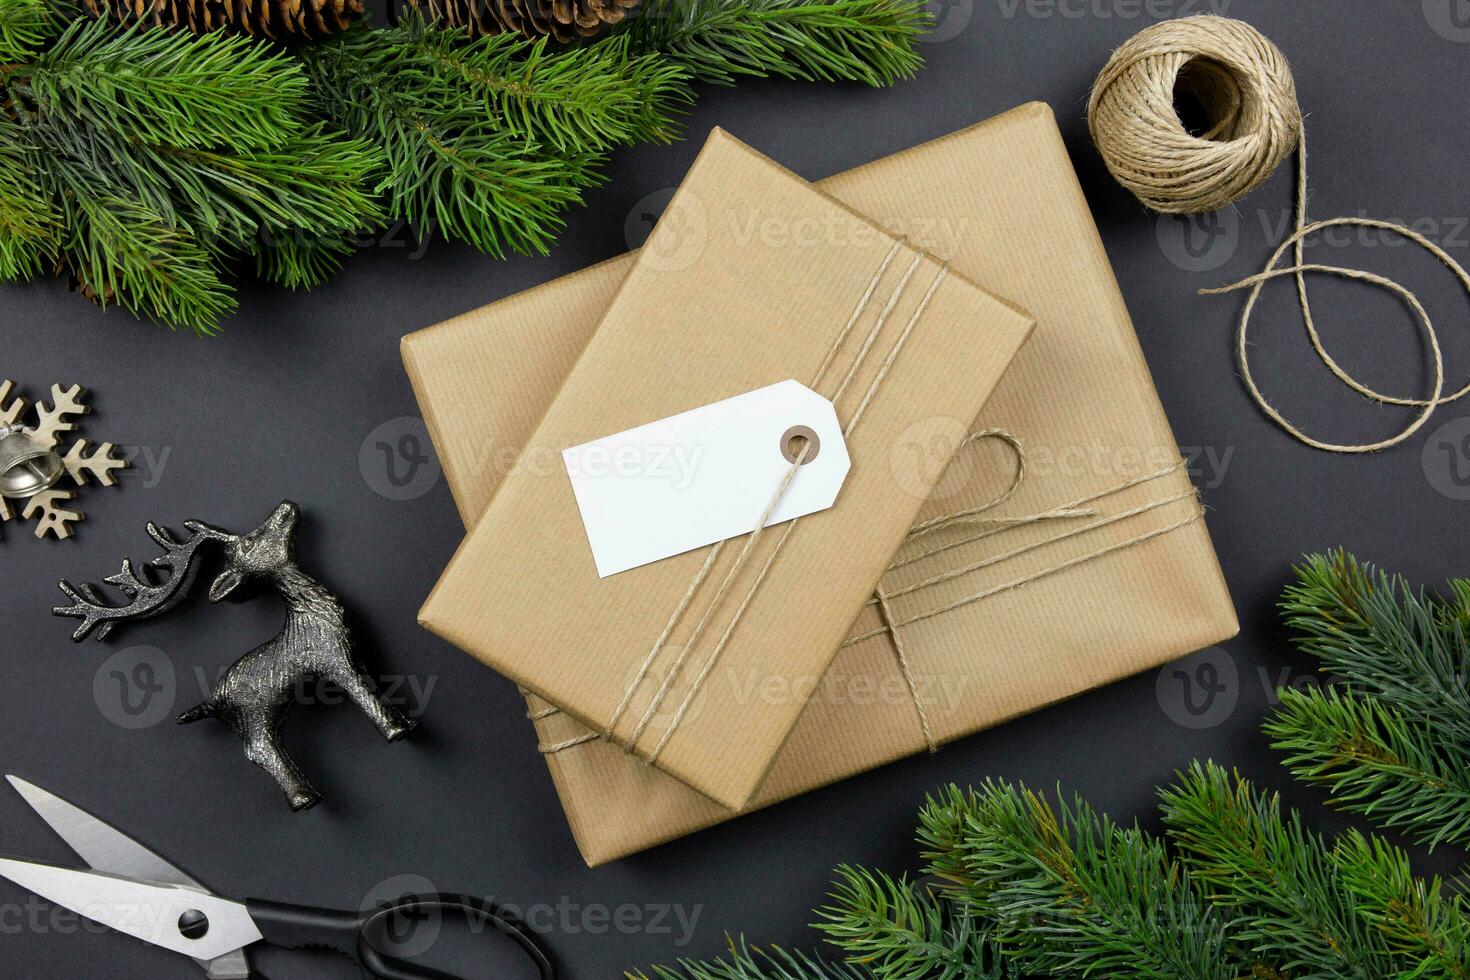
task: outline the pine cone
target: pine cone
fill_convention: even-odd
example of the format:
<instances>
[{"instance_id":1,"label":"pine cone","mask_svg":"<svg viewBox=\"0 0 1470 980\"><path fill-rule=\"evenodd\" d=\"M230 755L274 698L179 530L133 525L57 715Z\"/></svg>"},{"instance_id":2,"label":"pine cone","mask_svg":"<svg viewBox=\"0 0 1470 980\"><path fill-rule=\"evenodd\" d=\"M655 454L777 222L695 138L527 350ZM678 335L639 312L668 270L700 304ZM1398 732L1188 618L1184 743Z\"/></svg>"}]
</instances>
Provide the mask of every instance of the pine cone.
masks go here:
<instances>
[{"instance_id":1,"label":"pine cone","mask_svg":"<svg viewBox=\"0 0 1470 980\"><path fill-rule=\"evenodd\" d=\"M608 26L622 21L628 12L639 5L640 0L407 0L410 6L423 10L429 18L451 27L466 28L471 37L504 32L517 32L532 38L550 35L560 42L567 43L577 38L596 36Z\"/></svg>"},{"instance_id":2,"label":"pine cone","mask_svg":"<svg viewBox=\"0 0 1470 980\"><path fill-rule=\"evenodd\" d=\"M224 27L235 32L277 40L318 39L343 31L363 13L362 0L82 0L86 10L95 17L107 16L124 23L140 22L152 26L181 27L196 33L205 33Z\"/></svg>"}]
</instances>

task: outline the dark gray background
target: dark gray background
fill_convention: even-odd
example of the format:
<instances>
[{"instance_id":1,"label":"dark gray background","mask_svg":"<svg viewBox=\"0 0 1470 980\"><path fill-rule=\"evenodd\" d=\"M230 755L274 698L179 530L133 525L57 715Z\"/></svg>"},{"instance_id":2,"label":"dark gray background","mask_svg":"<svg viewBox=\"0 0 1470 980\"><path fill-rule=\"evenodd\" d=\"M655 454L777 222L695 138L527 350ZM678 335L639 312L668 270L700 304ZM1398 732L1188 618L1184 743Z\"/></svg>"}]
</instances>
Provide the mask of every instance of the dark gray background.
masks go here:
<instances>
[{"instance_id":1,"label":"dark gray background","mask_svg":"<svg viewBox=\"0 0 1470 980\"><path fill-rule=\"evenodd\" d=\"M1257 729L1278 682L1310 683L1310 665L1292 653L1272 605L1300 554L1341 544L1425 583L1466 572L1467 489L1446 476L1470 427L1470 405L1449 407L1407 445L1375 457L1328 456L1293 443L1255 411L1237 379L1230 346L1239 298L1198 298L1195 290L1256 271L1287 221L1291 181L1282 173L1245 202L1191 260L1177 261L1181 226L1155 220L1110 180L1089 144L1085 123L1086 89L1114 46L1156 18L1210 8L1255 22L1290 55L1310 124L1315 215L1368 214L1419 222L1461 259L1470 258L1464 161L1470 158L1464 81L1470 61L1470 4L1462 0L953 0L922 76L891 91L771 82L705 92L683 143L620 153L550 257L498 262L435 240L420 253L403 235L362 251L333 283L306 295L244 282L241 309L221 338L203 341L100 311L54 282L0 288L0 373L36 395L58 380L95 390L84 435L143 448L122 489L84 491L78 503L91 515L71 542L38 541L16 522L0 529L0 770L23 774L117 821L225 893L352 907L396 877L549 910L550 940L570 978L608 977L649 962L720 952L726 929L764 941L812 945L807 923L838 861L911 867L913 813L930 787L994 775L1077 790L1120 817L1152 819L1153 788L1193 757L1215 757L1287 792L1323 829L1342 825L1313 791L1293 786ZM1216 654L1236 705L1209 728L1188 728L1177 677L1149 673L959 743L591 872L577 855L514 686L415 626L415 612L462 534L443 480L411 501L386 500L363 475L358 454L376 426L418 413L397 354L399 336L623 251L647 231L639 201L678 182L711 126L720 124L803 175L816 179L944 134L1033 98L1056 109L1181 446L1204 450L1194 470L1244 630ZM245 530L287 495L304 505L300 559L347 600L377 670L433 685L421 734L391 747L350 707L298 709L288 730L291 749L328 798L320 809L294 817L222 726L121 728L109 655L142 644L176 674L169 712L202 699L197 671L217 672L280 625L275 600L210 608L200 597L166 620L131 628L109 645L72 646L67 624L49 617L60 577L100 580L124 554L151 555L142 524L196 517ZM24 892L0 882L0 974L17 977L189 978L190 962L29 906ZM1391 434L1405 417L1347 394L1311 359L1286 285L1271 290L1259 314L1256 361L1263 386L1315 432L1348 441ZM1322 281L1314 289L1328 341L1350 369L1391 392L1425 391L1428 359L1406 311L1370 287ZM1468 371L1465 297L1432 258L1372 239L1315 246L1312 257L1400 277L1422 295L1443 331L1452 386ZM9 790L0 787L0 851L66 862L71 856ZM344 960L267 952L256 959L276 979L353 976ZM1441 852L1425 866L1451 868L1457 855ZM698 920L686 937L677 915Z\"/></svg>"}]
</instances>

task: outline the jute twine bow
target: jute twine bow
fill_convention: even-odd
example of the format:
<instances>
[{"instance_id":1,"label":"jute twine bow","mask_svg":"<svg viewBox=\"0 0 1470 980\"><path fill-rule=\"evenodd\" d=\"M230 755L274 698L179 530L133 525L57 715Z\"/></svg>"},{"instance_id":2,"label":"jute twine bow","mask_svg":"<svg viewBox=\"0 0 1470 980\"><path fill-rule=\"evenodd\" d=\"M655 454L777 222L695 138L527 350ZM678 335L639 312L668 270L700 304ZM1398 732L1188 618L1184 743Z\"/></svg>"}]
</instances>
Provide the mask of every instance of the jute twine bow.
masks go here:
<instances>
[{"instance_id":1,"label":"jute twine bow","mask_svg":"<svg viewBox=\"0 0 1470 980\"><path fill-rule=\"evenodd\" d=\"M1294 149L1299 150L1294 233L1279 246L1261 273L1222 287L1200 291L1208 295L1246 289L1250 291L1238 324L1236 351L1242 379L1253 400L1268 417L1303 444L1331 452L1362 453L1385 449L1410 439L1439 407L1470 394L1470 383L1446 397L1442 351L1431 318L1415 293L1396 281L1361 270L1304 262L1305 240L1329 227L1350 226L1388 231L1420 246L1444 264L1470 293L1470 274L1438 245L1402 224L1366 218L1346 217L1308 223L1305 131L1291 71L1285 57L1270 41L1245 22L1207 14L1161 22L1139 33L1115 52L1093 86L1089 105L1089 127L1095 143L1114 177L1154 211L1175 214L1196 214L1231 206L1266 180ZM1287 276L1295 278L1302 315L1312 347L1334 376L1356 392L1376 402L1422 409L1397 435L1371 443L1332 443L1308 435L1267 400L1254 379L1248 357L1248 325L1265 283ZM1314 319L1306 287L1307 273L1332 275L1367 283L1392 292L1408 305L1420 322L1434 359L1433 392L1423 398L1386 395L1353 377L1327 352ZM1210 128L1198 136L1187 131L1174 106L1179 93L1194 97L1210 119ZM1294 264L1278 267L1289 248Z\"/></svg>"}]
</instances>

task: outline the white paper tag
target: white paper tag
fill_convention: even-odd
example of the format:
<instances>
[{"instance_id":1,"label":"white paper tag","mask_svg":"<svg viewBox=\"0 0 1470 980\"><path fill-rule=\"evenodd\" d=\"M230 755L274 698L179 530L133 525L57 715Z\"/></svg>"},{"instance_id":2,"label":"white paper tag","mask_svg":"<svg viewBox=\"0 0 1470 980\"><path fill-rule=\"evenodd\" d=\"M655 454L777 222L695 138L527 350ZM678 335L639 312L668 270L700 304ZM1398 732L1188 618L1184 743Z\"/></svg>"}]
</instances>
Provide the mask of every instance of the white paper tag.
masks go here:
<instances>
[{"instance_id":1,"label":"white paper tag","mask_svg":"<svg viewBox=\"0 0 1470 980\"><path fill-rule=\"evenodd\" d=\"M767 527L826 509L834 503L851 465L833 403L795 380L788 380L564 450L563 456L600 578L753 531L791 468L792 437L815 435L816 443L767 522Z\"/></svg>"}]
</instances>

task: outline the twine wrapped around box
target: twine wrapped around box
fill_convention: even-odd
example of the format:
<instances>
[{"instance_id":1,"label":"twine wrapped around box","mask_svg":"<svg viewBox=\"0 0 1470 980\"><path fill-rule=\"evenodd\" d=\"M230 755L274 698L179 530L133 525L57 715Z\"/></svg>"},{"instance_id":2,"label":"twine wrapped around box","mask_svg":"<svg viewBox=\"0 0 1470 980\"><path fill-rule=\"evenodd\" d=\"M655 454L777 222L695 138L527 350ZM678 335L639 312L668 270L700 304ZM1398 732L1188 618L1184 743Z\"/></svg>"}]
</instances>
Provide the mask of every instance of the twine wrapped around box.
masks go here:
<instances>
[{"instance_id":1,"label":"twine wrapped around box","mask_svg":"<svg viewBox=\"0 0 1470 980\"><path fill-rule=\"evenodd\" d=\"M1013 559L1022 555L1198 496L1195 490L1172 493L1115 514L1100 516L1097 510L1086 505L1169 476L1186 466L1182 458L1172 465L1035 514L1004 519L988 518L983 515L1008 500L1026 480L1026 457L1022 443L1012 434L1003 430L975 431L965 441L966 446L987 438L999 440L1015 454L1015 474L1008 489L990 501L917 524L889 570L905 567L1011 530L1047 521L1098 518L1040 541L939 571L914 584L890 590L880 583L868 605L877 608L883 625L851 635L842 646L849 647L880 635L888 635L930 753L940 749L916 681L901 630L905 627L1022 587L1026 584L1147 542L1200 521L1205 514L1201 506L1183 518L1044 568L950 601L935 609L901 619L893 610L892 600ZM935 533L965 527L985 527L977 533L906 555L907 547ZM606 737L606 733L589 732L553 743L538 743L541 754L555 754ZM526 712L531 721L548 718L560 713L557 707L549 705ZM639 672L640 682L667 635L666 631ZM671 619L670 630L697 586L697 581ZM699 686L698 680L679 712L685 711ZM784 483L768 510L773 509L785 489ZM705 674L718 655L719 646L706 664ZM678 713L663 736L677 726ZM794 527L794 520L784 533L789 534ZM717 605L722 591L710 605ZM706 573L712 561L700 570Z\"/></svg>"},{"instance_id":2,"label":"twine wrapped around box","mask_svg":"<svg viewBox=\"0 0 1470 980\"><path fill-rule=\"evenodd\" d=\"M765 510L701 616L690 637L667 672L655 695L650 699L632 735L628 748L631 753L662 704L685 662L749 558L812 448L810 442L804 442ZM799 518L788 521L770 555L702 666L659 741L644 761L651 765L674 734L741 621L746 609L799 523ZM608 738L632 700L634 694L718 560L726 540L713 546L628 686L604 731ZM939 288L948 274L948 264L942 264L844 428L844 438L850 437ZM861 319L890 266L908 241L902 236L895 241L869 283L847 323L839 331L809 387L818 390L854 328ZM866 360L898 302L926 256L919 249L869 331L851 365L830 400L838 404Z\"/></svg>"},{"instance_id":3,"label":"twine wrapped around box","mask_svg":"<svg viewBox=\"0 0 1470 980\"><path fill-rule=\"evenodd\" d=\"M1025 305L1038 319L1036 332L981 413L978 433L960 424L917 430L906 455L936 435L985 465L972 485L957 464L913 524L933 529L905 542L881 582L893 631L871 595L826 673L769 695L801 697L807 704L747 813L986 728L1231 637L1237 624L1200 510L1051 110L1033 104L823 182L823 189L952 263L954 269ZM534 428L629 272L633 260L625 255L404 338L404 361L465 525L477 522L514 452L535 459ZM594 867L739 816L599 737L597 733L533 694L528 708L577 847ZM915 589L947 570L985 566ZM1025 438L1024 459L1004 460L1020 445L1013 432ZM1070 510L1088 512L1057 519L1031 517ZM1190 454L1193 466L1215 457Z\"/></svg>"},{"instance_id":4,"label":"twine wrapped around box","mask_svg":"<svg viewBox=\"0 0 1470 980\"><path fill-rule=\"evenodd\" d=\"M1030 313L977 287L924 249L821 193L723 132L714 132L592 339L536 429L532 444L557 452L800 376L836 414L851 465L831 508L767 531L764 517L741 542L681 549L610 576L587 558L588 525L576 479L564 467L513 471L424 604L420 623L522 685L541 694L634 755L734 810L755 795L803 707L796 701L742 701L732 681L742 673L778 678L821 676L943 471L881 464L902 432L937 417L969 425L1035 327ZM767 517L783 501L804 456L791 461L788 446L783 481L745 500L752 519L769 498ZM753 232L777 220L791 235ZM681 437L690 450L708 437Z\"/></svg>"}]
</instances>

